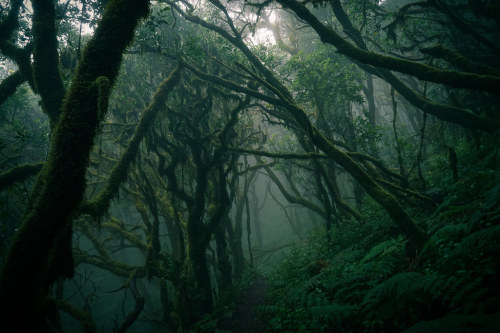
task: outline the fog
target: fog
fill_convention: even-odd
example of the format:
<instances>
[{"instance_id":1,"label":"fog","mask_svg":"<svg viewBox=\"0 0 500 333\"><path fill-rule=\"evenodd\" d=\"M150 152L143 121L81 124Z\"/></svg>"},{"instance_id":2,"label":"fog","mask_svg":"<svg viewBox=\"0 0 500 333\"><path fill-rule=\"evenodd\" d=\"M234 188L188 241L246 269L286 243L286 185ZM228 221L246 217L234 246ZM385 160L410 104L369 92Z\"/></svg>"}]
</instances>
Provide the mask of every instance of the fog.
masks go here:
<instances>
[{"instance_id":1,"label":"fog","mask_svg":"<svg viewBox=\"0 0 500 333\"><path fill-rule=\"evenodd\" d=\"M498 5L465 1L264 1L170 1L101 0L52 2L32 0L0 5L0 331L12 332L453 332L473 326L480 332L490 332L500 311L498 281L499 191L498 98L500 82Z\"/></svg>"}]
</instances>

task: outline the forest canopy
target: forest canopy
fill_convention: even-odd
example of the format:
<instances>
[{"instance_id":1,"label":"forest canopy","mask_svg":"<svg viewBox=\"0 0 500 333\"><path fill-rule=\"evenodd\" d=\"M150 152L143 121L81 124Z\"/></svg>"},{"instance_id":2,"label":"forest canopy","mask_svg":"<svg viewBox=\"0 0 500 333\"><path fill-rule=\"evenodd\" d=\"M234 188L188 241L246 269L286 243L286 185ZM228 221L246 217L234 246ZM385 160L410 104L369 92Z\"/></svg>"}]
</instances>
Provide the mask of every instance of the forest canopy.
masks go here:
<instances>
[{"instance_id":1,"label":"forest canopy","mask_svg":"<svg viewBox=\"0 0 500 333\"><path fill-rule=\"evenodd\" d=\"M371 332L492 331L500 312L499 265L500 237L500 6L496 1L450 0L359 0L224 0L11 0L0 3L0 330L7 332L233 332Z\"/></svg>"}]
</instances>

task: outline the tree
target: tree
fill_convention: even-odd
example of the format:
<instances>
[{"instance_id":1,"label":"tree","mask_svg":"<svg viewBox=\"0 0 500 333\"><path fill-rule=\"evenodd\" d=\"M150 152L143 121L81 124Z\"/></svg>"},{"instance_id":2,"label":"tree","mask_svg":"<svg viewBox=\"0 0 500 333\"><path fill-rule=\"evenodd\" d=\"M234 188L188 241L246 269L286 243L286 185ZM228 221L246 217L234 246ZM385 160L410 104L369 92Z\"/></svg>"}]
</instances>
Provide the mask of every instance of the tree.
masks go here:
<instances>
[{"instance_id":1,"label":"tree","mask_svg":"<svg viewBox=\"0 0 500 333\"><path fill-rule=\"evenodd\" d=\"M53 309L45 297L52 282L59 277L70 277L73 273L73 262L71 254L72 221L71 216L82 199L84 187L84 177L90 151L97 128L106 111L110 90L116 78L124 49L131 40L137 22L147 14L148 4L144 1L111 1L107 7L96 33L85 49L73 80L63 104L62 95L57 93L57 89L46 96L42 96L46 103L44 107L55 125L49 156L35 185L33 203L13 241L3 267L0 283L2 321L23 330L29 331L45 323L44 318L53 316ZM35 17L41 21L40 26L33 31L35 39L47 37L49 42L39 46L48 48L47 52L56 52L55 19L55 9L53 1L34 1ZM46 79L51 81L59 76L57 69L49 66L58 60L53 53L49 57L48 73L39 73L35 65L33 77L41 83ZM58 105L62 105L60 115ZM122 27L118 32L116 26Z\"/></svg>"},{"instance_id":2,"label":"tree","mask_svg":"<svg viewBox=\"0 0 500 333\"><path fill-rule=\"evenodd\" d=\"M398 237L398 249L407 242L408 257L416 262L429 243L433 227L425 223L443 194L436 192L436 165L448 172L450 180L459 186L463 171L462 162L470 144L479 149L496 141L498 76L497 22L479 6L449 1L409 1L397 8L393 2L306 1L282 0L253 3L211 0L199 3L170 0L152 3L148 20L149 2L136 0L85 1L80 3L34 0L32 17L21 1L15 0L0 10L1 77L0 94L1 157L0 162L0 213L13 206L3 230L0 287L2 321L26 330L61 330L58 309L78 319L85 331L96 331L93 295L105 294L90 287L95 278L86 277L76 293L84 305L63 299L70 286L62 281L93 266L101 276L122 279L122 285L112 289L114 295L130 293L133 299L116 319L115 330L124 331L140 318L173 331L190 329L204 316L209 314L247 268L259 262L252 243L268 244L261 229L269 217L256 210L259 192L274 200L294 238L304 238L304 230L320 219L326 232L327 254L341 247L343 228L380 235L365 209L386 214L395 226L383 228L386 237ZM277 44L256 44L255 37L266 32ZM81 34L85 25L94 28L91 38ZM160 319L148 317L152 306L161 313ZM291 215L288 203L306 213ZM306 269L308 273L323 268L321 262ZM158 289L159 299L148 294Z\"/></svg>"}]
</instances>

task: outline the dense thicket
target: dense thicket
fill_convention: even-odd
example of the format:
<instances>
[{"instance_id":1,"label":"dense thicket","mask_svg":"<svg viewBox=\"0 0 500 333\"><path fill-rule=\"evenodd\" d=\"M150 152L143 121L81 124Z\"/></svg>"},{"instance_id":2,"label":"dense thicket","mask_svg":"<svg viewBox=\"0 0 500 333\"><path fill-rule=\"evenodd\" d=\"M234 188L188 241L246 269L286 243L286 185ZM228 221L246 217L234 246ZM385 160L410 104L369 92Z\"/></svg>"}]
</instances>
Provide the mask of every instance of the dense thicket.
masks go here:
<instances>
[{"instance_id":1,"label":"dense thicket","mask_svg":"<svg viewBox=\"0 0 500 333\"><path fill-rule=\"evenodd\" d=\"M269 287L267 302L259 308L268 332L297 332L492 331L500 311L498 281L500 173L499 164L500 10L494 2L432 0L422 1L300 1L76 0L14 0L0 6L0 304L1 331L222 331L231 327L231 312L243 288L255 274L266 274Z\"/></svg>"}]
</instances>

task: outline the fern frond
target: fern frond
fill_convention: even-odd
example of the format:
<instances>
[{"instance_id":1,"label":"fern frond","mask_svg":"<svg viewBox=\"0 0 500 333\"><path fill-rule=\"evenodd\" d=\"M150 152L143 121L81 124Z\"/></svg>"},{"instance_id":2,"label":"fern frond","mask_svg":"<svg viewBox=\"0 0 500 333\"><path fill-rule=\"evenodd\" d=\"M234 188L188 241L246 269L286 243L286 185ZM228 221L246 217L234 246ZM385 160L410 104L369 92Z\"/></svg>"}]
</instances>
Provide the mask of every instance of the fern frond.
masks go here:
<instances>
[{"instance_id":1,"label":"fern frond","mask_svg":"<svg viewBox=\"0 0 500 333\"><path fill-rule=\"evenodd\" d=\"M355 312L356 307L351 305L344 305L332 302L329 301L325 296L321 294L311 293L304 293L301 298L301 303L304 308L308 311L315 320L327 322L329 325L334 324L339 324L348 317L352 316Z\"/></svg>"},{"instance_id":2,"label":"fern frond","mask_svg":"<svg viewBox=\"0 0 500 333\"><path fill-rule=\"evenodd\" d=\"M341 325L346 319L351 317L357 312L355 306L347 305L343 305L335 303L329 303L327 304L311 306L308 308L313 318L319 321L324 321L328 322L329 326L334 326Z\"/></svg>"},{"instance_id":3,"label":"fern frond","mask_svg":"<svg viewBox=\"0 0 500 333\"><path fill-rule=\"evenodd\" d=\"M401 253L404 246L404 241L402 237L400 237L382 242L372 247L364 257L361 261L361 263L365 263L372 260L372 259L384 256L388 256L395 255Z\"/></svg>"},{"instance_id":4,"label":"fern frond","mask_svg":"<svg viewBox=\"0 0 500 333\"><path fill-rule=\"evenodd\" d=\"M455 249L449 251L447 261L470 259L478 261L481 258L489 257L496 254L500 251L500 244L498 241L500 238L500 224L492 227L481 230L471 234L458 243Z\"/></svg>"},{"instance_id":5,"label":"fern frond","mask_svg":"<svg viewBox=\"0 0 500 333\"><path fill-rule=\"evenodd\" d=\"M486 333L498 331L498 319L500 315L499 313L486 315L482 314L449 314L445 317L430 321L422 321L403 331L403 333L439 332L463 332Z\"/></svg>"},{"instance_id":6,"label":"fern frond","mask_svg":"<svg viewBox=\"0 0 500 333\"><path fill-rule=\"evenodd\" d=\"M407 272L397 274L376 286L367 293L361 305L368 311L378 309L374 312L390 312L390 307L394 311L397 307L406 308L410 304L423 303L428 304L432 301L436 301L441 307L451 309L462 309L479 304L482 298L488 293L488 289L483 285L481 278L472 279L465 273L448 276L439 274L424 274L416 272Z\"/></svg>"},{"instance_id":7,"label":"fern frond","mask_svg":"<svg viewBox=\"0 0 500 333\"><path fill-rule=\"evenodd\" d=\"M364 299L362 305L370 307L384 302L389 298L396 301L399 298L411 298L415 299L419 297L423 294L427 294L438 278L433 275L427 275L416 272L403 272L395 275L376 286L368 292Z\"/></svg>"}]
</instances>

